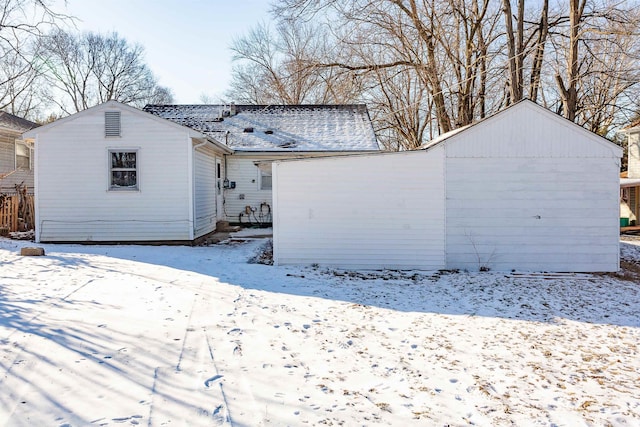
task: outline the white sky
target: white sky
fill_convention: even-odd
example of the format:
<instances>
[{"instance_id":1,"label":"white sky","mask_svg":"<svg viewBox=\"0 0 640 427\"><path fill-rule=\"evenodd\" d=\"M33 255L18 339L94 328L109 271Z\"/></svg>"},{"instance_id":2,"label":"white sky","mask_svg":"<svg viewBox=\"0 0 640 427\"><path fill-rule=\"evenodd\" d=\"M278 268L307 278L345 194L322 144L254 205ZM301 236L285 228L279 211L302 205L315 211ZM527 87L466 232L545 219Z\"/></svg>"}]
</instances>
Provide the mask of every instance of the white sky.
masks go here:
<instances>
[{"instance_id":1,"label":"white sky","mask_svg":"<svg viewBox=\"0 0 640 427\"><path fill-rule=\"evenodd\" d=\"M228 88L230 81L232 54L229 48L233 39L243 35L260 22L269 22L270 0L107 0L66 0L55 0L56 10L79 18L76 25L78 29L103 33L115 31L129 42L144 45L146 62L158 79L160 84L172 89L176 103L199 103L202 94L208 95L214 102L218 102Z\"/></svg>"}]
</instances>

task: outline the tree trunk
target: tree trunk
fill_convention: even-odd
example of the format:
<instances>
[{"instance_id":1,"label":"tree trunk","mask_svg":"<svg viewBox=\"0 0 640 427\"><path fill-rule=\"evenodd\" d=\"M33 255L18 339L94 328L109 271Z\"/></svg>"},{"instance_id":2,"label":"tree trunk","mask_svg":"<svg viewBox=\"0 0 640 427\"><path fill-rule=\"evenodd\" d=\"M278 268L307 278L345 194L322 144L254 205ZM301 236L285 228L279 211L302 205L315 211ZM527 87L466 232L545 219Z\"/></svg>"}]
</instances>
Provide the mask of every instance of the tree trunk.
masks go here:
<instances>
[{"instance_id":1,"label":"tree trunk","mask_svg":"<svg viewBox=\"0 0 640 427\"><path fill-rule=\"evenodd\" d=\"M563 109L563 115L571 121L575 121L576 115L578 108L577 85L579 75L579 34L580 24L586 0L569 0L569 12L570 34L569 46L567 58L567 78L565 83L560 75L556 75L556 80L559 88Z\"/></svg>"}]
</instances>

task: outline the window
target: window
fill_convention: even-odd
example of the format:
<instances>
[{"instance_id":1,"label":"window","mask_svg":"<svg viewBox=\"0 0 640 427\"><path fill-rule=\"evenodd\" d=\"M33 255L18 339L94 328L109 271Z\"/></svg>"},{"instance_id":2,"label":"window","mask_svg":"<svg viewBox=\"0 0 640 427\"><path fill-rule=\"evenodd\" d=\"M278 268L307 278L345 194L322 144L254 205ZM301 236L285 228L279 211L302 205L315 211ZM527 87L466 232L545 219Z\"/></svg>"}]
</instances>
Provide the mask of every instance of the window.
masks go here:
<instances>
[{"instance_id":1,"label":"window","mask_svg":"<svg viewBox=\"0 0 640 427\"><path fill-rule=\"evenodd\" d=\"M259 190L272 190L272 167L271 163L262 163L257 165L259 172Z\"/></svg>"},{"instance_id":2,"label":"window","mask_svg":"<svg viewBox=\"0 0 640 427\"><path fill-rule=\"evenodd\" d=\"M133 150L125 151L121 151L109 150L110 178L110 190L138 190L138 160L137 151Z\"/></svg>"},{"instance_id":3,"label":"window","mask_svg":"<svg viewBox=\"0 0 640 427\"><path fill-rule=\"evenodd\" d=\"M15 140L15 168L20 169L31 170L31 147L27 146L25 142L20 140Z\"/></svg>"},{"instance_id":4,"label":"window","mask_svg":"<svg viewBox=\"0 0 640 427\"><path fill-rule=\"evenodd\" d=\"M121 137L121 115L119 111L105 111L105 137Z\"/></svg>"}]
</instances>

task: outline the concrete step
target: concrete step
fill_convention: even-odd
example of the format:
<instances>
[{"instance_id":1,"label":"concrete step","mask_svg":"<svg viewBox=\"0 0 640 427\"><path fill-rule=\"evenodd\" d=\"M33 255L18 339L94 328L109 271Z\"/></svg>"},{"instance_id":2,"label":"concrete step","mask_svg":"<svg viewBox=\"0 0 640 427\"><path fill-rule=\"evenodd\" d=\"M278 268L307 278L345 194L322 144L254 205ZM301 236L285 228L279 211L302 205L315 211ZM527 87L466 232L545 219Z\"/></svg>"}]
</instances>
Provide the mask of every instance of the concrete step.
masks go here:
<instances>
[{"instance_id":1,"label":"concrete step","mask_svg":"<svg viewBox=\"0 0 640 427\"><path fill-rule=\"evenodd\" d=\"M231 226L228 221L218 221L216 224L216 232L219 232L230 233L239 231L242 228L239 226Z\"/></svg>"}]
</instances>

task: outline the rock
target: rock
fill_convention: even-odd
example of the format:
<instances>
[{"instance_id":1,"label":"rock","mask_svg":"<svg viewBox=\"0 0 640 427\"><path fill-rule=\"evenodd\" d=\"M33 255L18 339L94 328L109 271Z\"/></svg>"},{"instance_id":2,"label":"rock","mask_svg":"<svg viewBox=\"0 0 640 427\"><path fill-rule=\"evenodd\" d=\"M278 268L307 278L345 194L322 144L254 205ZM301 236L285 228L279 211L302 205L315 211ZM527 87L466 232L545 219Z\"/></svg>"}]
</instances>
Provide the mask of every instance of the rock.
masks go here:
<instances>
[{"instance_id":1,"label":"rock","mask_svg":"<svg viewBox=\"0 0 640 427\"><path fill-rule=\"evenodd\" d=\"M45 252L44 248L38 247L23 247L22 249L21 247L20 255L23 256L44 256Z\"/></svg>"}]
</instances>

